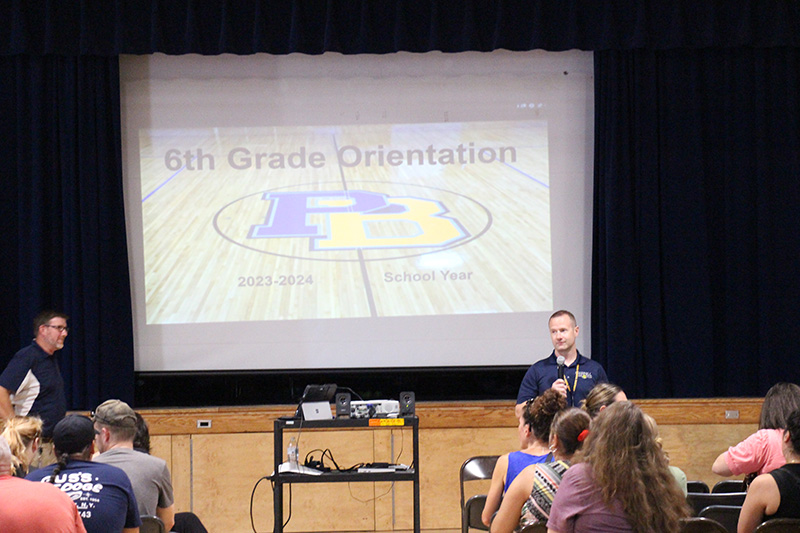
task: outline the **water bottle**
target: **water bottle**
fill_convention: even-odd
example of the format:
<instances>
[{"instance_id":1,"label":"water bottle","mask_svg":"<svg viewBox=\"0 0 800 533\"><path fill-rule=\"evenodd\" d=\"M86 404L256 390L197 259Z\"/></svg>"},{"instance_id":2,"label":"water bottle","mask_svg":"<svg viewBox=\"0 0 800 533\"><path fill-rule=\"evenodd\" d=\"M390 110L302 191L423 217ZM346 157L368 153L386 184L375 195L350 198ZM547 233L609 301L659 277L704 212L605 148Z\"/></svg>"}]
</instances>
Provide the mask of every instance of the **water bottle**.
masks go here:
<instances>
[{"instance_id":1,"label":"water bottle","mask_svg":"<svg viewBox=\"0 0 800 533\"><path fill-rule=\"evenodd\" d=\"M297 443L295 437L292 437L288 445L287 452L287 458L290 465L298 465L298 450Z\"/></svg>"}]
</instances>

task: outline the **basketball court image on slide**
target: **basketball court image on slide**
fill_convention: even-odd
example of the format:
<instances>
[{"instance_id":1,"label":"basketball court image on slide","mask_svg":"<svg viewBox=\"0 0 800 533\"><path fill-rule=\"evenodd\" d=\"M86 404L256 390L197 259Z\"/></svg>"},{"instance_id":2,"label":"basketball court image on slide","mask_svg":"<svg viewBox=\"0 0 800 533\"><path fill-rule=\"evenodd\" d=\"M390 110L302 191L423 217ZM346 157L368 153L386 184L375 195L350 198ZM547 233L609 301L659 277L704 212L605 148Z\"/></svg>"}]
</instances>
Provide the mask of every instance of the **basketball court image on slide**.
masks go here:
<instances>
[{"instance_id":1,"label":"basketball court image on slide","mask_svg":"<svg viewBox=\"0 0 800 533\"><path fill-rule=\"evenodd\" d=\"M497 313L549 310L552 306L549 183L547 128L545 121L503 122L200 129L139 131L147 324Z\"/></svg>"}]
</instances>

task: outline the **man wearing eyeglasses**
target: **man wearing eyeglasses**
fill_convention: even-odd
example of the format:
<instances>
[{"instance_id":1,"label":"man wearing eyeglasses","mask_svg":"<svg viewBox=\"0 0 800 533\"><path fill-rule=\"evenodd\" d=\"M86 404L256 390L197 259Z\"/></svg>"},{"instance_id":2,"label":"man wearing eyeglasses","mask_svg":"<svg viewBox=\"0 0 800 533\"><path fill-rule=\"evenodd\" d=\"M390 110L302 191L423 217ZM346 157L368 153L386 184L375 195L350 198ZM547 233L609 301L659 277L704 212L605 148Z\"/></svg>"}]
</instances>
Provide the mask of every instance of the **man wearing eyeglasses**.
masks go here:
<instances>
[{"instance_id":1,"label":"man wearing eyeglasses","mask_svg":"<svg viewBox=\"0 0 800 533\"><path fill-rule=\"evenodd\" d=\"M66 404L63 381L59 368L55 352L63 348L68 332L67 321L69 317L63 313L55 311L42 311L34 320L34 338L32 343L15 354L0 376L0 419L5 420L15 415L20 416L38 415L43 421L42 445L40 457L34 460L33 467L45 466L55 460L52 450L52 434L54 426L66 415Z\"/></svg>"}]
</instances>

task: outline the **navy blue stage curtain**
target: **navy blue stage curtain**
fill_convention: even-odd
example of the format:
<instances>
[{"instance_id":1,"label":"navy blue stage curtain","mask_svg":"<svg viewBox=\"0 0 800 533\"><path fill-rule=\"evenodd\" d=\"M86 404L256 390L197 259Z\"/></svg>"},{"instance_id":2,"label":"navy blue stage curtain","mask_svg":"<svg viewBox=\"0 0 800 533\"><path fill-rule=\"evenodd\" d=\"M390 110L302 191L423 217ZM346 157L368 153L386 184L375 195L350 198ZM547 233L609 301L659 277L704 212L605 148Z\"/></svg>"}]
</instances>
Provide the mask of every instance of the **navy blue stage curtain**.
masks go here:
<instances>
[{"instance_id":1,"label":"navy blue stage curtain","mask_svg":"<svg viewBox=\"0 0 800 533\"><path fill-rule=\"evenodd\" d=\"M119 77L118 58L39 56L0 56L0 180L2 184L0 250L3 289L0 293L1 340L0 367L4 367L12 354L32 341L32 318L42 309L56 308L69 314L71 330L59 358L70 409L91 409L107 398L133 399L133 351L131 306L121 172Z\"/></svg>"},{"instance_id":2,"label":"navy blue stage curtain","mask_svg":"<svg viewBox=\"0 0 800 533\"><path fill-rule=\"evenodd\" d=\"M0 4L0 54L118 55L155 53L248 54L263 52L282 54L297 52L312 54L334 51L346 54L441 51L445 52L541 49L553 51L572 49L588 50L693 47L800 45L800 20L797 2L782 0L616 0L612 1L582 0L154 0L133 1L115 0L9 0Z\"/></svg>"},{"instance_id":3,"label":"navy blue stage curtain","mask_svg":"<svg viewBox=\"0 0 800 533\"><path fill-rule=\"evenodd\" d=\"M797 221L800 210L800 52L797 48L725 49L650 51L608 51L595 53L596 99L596 128L593 287L593 356L604 362L609 376L634 397L761 396L775 381L800 381L797 351L800 341L800 232Z\"/></svg>"}]
</instances>

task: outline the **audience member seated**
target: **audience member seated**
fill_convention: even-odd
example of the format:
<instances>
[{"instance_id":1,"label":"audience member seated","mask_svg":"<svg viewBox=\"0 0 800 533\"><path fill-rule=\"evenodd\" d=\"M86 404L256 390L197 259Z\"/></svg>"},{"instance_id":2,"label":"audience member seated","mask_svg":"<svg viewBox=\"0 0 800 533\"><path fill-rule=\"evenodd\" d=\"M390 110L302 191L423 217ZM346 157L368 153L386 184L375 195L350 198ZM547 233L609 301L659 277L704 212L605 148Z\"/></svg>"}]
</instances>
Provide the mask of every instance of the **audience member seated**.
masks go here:
<instances>
[{"instance_id":1,"label":"audience member seated","mask_svg":"<svg viewBox=\"0 0 800 533\"><path fill-rule=\"evenodd\" d=\"M38 452L41 440L43 423L39 416L14 416L6 421L2 434L8 443L12 454L13 475L17 477L25 477L29 472L29 468Z\"/></svg>"},{"instance_id":2,"label":"audience member seated","mask_svg":"<svg viewBox=\"0 0 800 533\"><path fill-rule=\"evenodd\" d=\"M566 399L561 393L553 389L549 389L531 401L526 402L519 420L518 430L521 450L500 456L497 461L481 518L484 524L489 526L495 512L499 509L502 497L517 475L526 467L532 464L553 461L553 455L549 448L550 428L555 415L566 407Z\"/></svg>"},{"instance_id":3,"label":"audience member seated","mask_svg":"<svg viewBox=\"0 0 800 533\"><path fill-rule=\"evenodd\" d=\"M593 419L604 409L610 405L618 401L627 401L627 397L622 389L618 386L611 383L603 382L596 385L590 390L586 397L581 403L581 408L585 410Z\"/></svg>"},{"instance_id":4,"label":"audience member seated","mask_svg":"<svg viewBox=\"0 0 800 533\"><path fill-rule=\"evenodd\" d=\"M620 533L624 532L645 533L679 533L681 529L680 519L691 514L686 501L669 469L665 456L656 442L656 438L641 409L629 401L615 402L605 409L593 420L589 436L584 445L579 461L565 473L553 502L547 526L550 533L559 533L588 531L600 533Z\"/></svg>"},{"instance_id":5,"label":"audience member seated","mask_svg":"<svg viewBox=\"0 0 800 533\"><path fill-rule=\"evenodd\" d=\"M727 451L719 455L713 463L712 470L715 474L723 476L762 474L769 472L783 465L785 461L782 451L783 434L789 414L800 407L800 386L792 383L777 383L767 392L762 406L758 431Z\"/></svg>"},{"instance_id":6,"label":"audience member seated","mask_svg":"<svg viewBox=\"0 0 800 533\"><path fill-rule=\"evenodd\" d=\"M34 483L11 475L12 467L12 454L8 444L4 437L0 436L0 521L3 533L53 532L58 533L87 533L75 504L66 494L49 484Z\"/></svg>"},{"instance_id":7,"label":"audience member seated","mask_svg":"<svg viewBox=\"0 0 800 533\"><path fill-rule=\"evenodd\" d=\"M191 512L177 512L174 516L174 523L172 531L176 533L208 533L198 516ZM136 420L136 431L133 444L135 450L142 453L150 454L151 450L149 428L143 417L137 412L135 412Z\"/></svg>"},{"instance_id":8,"label":"audience member seated","mask_svg":"<svg viewBox=\"0 0 800 533\"><path fill-rule=\"evenodd\" d=\"M737 529L738 533L751 533L762 521L774 518L800 518L800 410L795 410L788 418L786 422L786 429L782 437L782 448L786 463L782 466L766 474L759 475L751 484L741 511Z\"/></svg>"},{"instance_id":9,"label":"audience member seated","mask_svg":"<svg viewBox=\"0 0 800 533\"><path fill-rule=\"evenodd\" d=\"M92 462L91 457L94 452L94 428L91 420L84 416L76 415L69 415L57 423L53 431L53 443L57 459L57 463L34 471L27 476L28 480L39 482L51 483L70 496L75 503L88 533L104 533L121 531L125 533L138 533L141 522L131 482L123 471L113 466Z\"/></svg>"},{"instance_id":10,"label":"audience member seated","mask_svg":"<svg viewBox=\"0 0 800 533\"><path fill-rule=\"evenodd\" d=\"M157 457L135 451L133 442L136 432L136 415L127 403L114 399L105 402L96 408L93 414L94 425L97 436L96 440L99 453L94 460L98 462L113 465L122 469L131 480L137 498L140 515L156 515L164 522L167 531L171 531L174 525L174 498L170 472L165 461Z\"/></svg>"},{"instance_id":11,"label":"audience member seated","mask_svg":"<svg viewBox=\"0 0 800 533\"><path fill-rule=\"evenodd\" d=\"M491 525L491 533L510 533L535 523L547 523L552 502L562 477L569 467L571 459L588 435L588 430L591 420L586 412L577 408L569 408L556 414L550 430L550 448L553 452L554 462L537 464L526 467L514 480L505 495L500 508Z\"/></svg>"},{"instance_id":12,"label":"audience member seated","mask_svg":"<svg viewBox=\"0 0 800 533\"><path fill-rule=\"evenodd\" d=\"M686 474L679 468L671 465L668 468L678 484L685 497L688 495L688 483ZM654 418L649 415L645 414L645 419L651 427L651 429L656 438L656 441L659 447L662 451L669 464L669 455L663 449L663 443L659 433L657 424Z\"/></svg>"}]
</instances>

